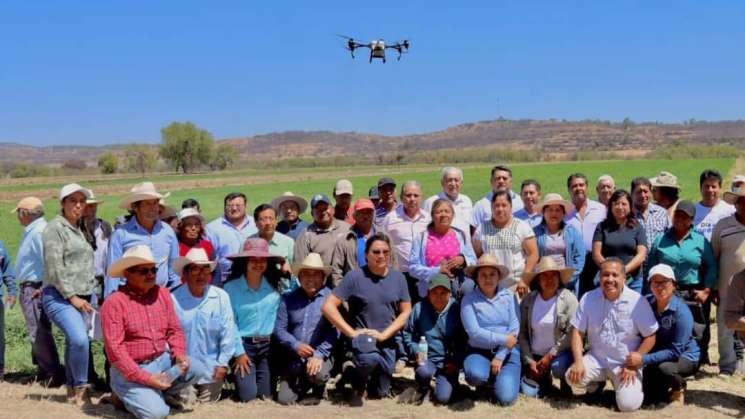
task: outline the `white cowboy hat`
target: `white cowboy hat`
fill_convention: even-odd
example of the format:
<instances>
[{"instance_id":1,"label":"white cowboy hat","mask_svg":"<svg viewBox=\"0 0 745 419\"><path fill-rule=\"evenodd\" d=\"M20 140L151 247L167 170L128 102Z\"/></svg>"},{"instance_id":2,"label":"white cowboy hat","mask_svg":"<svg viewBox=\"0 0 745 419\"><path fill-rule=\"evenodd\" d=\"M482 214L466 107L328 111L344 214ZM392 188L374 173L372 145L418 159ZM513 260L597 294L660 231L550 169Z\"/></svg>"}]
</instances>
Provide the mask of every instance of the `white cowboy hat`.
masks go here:
<instances>
[{"instance_id":1,"label":"white cowboy hat","mask_svg":"<svg viewBox=\"0 0 745 419\"><path fill-rule=\"evenodd\" d=\"M178 221L181 222L185 219L189 217L195 217L199 219L203 224L205 223L205 219L199 211L195 208L185 208L178 212Z\"/></svg>"},{"instance_id":2,"label":"white cowboy hat","mask_svg":"<svg viewBox=\"0 0 745 419\"><path fill-rule=\"evenodd\" d=\"M562 198L561 194L555 193L550 193L544 196L544 200L537 207L537 211L542 214L544 207L551 205L560 205L564 207L565 215L570 213L575 209L574 205L570 202Z\"/></svg>"},{"instance_id":3,"label":"white cowboy hat","mask_svg":"<svg viewBox=\"0 0 745 419\"><path fill-rule=\"evenodd\" d=\"M739 188L732 188L732 191L728 191L724 193L724 198L723 196L724 201L734 206L740 197L745 197L745 187L741 187Z\"/></svg>"},{"instance_id":4,"label":"white cowboy hat","mask_svg":"<svg viewBox=\"0 0 745 419\"><path fill-rule=\"evenodd\" d=\"M489 253L484 253L478 260L476 264L469 266L465 269L465 273L467 277L473 278L479 268L486 267L491 267L499 270L500 280L504 278L509 275L509 268L499 263L499 262L495 256Z\"/></svg>"},{"instance_id":5,"label":"white cowboy hat","mask_svg":"<svg viewBox=\"0 0 745 419\"><path fill-rule=\"evenodd\" d=\"M156 199L159 200L165 196L157 192L153 182L143 182L132 187L129 194L122 199L119 204L119 208L126 210L130 210L132 204L139 201Z\"/></svg>"},{"instance_id":6,"label":"white cowboy hat","mask_svg":"<svg viewBox=\"0 0 745 419\"><path fill-rule=\"evenodd\" d=\"M307 208L308 203L305 199L299 196L295 195L292 192L288 191L277 197L271 201L271 206L275 208L278 212L282 203L289 201L293 201L298 205L299 209L299 215L305 212Z\"/></svg>"},{"instance_id":7,"label":"white cowboy hat","mask_svg":"<svg viewBox=\"0 0 745 419\"><path fill-rule=\"evenodd\" d=\"M108 273L110 277L123 277L124 271L134 266L145 264L156 264L156 262L149 246L145 245L136 245L126 250L122 257L111 265Z\"/></svg>"},{"instance_id":8,"label":"white cowboy hat","mask_svg":"<svg viewBox=\"0 0 745 419\"><path fill-rule=\"evenodd\" d=\"M330 274L330 267L324 265L320 254L316 253L309 253L304 259L301 263L297 263L292 265L292 271L295 276L298 276L301 270L316 270L323 271L326 276Z\"/></svg>"},{"instance_id":9,"label":"white cowboy hat","mask_svg":"<svg viewBox=\"0 0 745 419\"><path fill-rule=\"evenodd\" d=\"M564 267L556 263L556 261L551 256L544 256L540 258L539 262L535 267L533 272L525 272L523 276L529 282L542 273L551 271L555 271L559 273L562 284L566 285L571 279L575 269Z\"/></svg>"},{"instance_id":10,"label":"white cowboy hat","mask_svg":"<svg viewBox=\"0 0 745 419\"><path fill-rule=\"evenodd\" d=\"M198 248L194 247L189 250L185 256L180 257L175 261L173 269L177 275L182 276L184 268L190 264L203 265L209 266L211 271L215 270L216 262L209 260L206 251L202 248Z\"/></svg>"}]
</instances>

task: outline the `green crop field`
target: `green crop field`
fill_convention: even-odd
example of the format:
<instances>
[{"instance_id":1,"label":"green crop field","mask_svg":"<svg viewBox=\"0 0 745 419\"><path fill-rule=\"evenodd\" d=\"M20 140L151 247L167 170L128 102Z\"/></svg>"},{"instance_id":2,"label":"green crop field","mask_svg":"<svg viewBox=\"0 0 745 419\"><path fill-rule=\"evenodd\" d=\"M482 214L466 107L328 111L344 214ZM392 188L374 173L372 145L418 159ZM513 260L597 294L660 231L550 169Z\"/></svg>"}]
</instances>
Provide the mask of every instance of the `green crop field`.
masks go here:
<instances>
[{"instance_id":1,"label":"green crop field","mask_svg":"<svg viewBox=\"0 0 745 419\"><path fill-rule=\"evenodd\" d=\"M288 171L275 170L261 173L248 170L233 172L231 178L225 175L161 176L152 179L157 183L160 179L172 183L182 181L186 184L193 180L218 178L233 181L246 179L246 186L223 186L207 188L177 188L169 190L172 194L167 201L179 209L181 200L188 198L198 199L208 220L218 217L222 213L223 198L228 192L237 191L247 193L250 209L288 190L307 198L315 193L322 192L330 195L335 181L343 175L354 183L356 196L366 196L369 188L374 185L379 177L386 175L392 176L400 183L407 180L417 180L422 183L425 197L435 194L440 190L439 168L417 166L405 167L365 167L349 169L329 169L327 178L323 178L324 169L319 168ZM543 193L558 192L567 197L566 178L570 173L581 172L587 175L593 188L596 178L602 174L610 174L615 178L618 188L627 188L632 178L639 176L653 177L662 169L676 174L683 189L682 197L694 200L698 197L698 177L701 171L708 168L718 169L726 177L734 165L734 159L696 160L659 160L571 162L510 165L514 173L514 189L518 190L520 182L529 178L538 180L542 185ZM6 371L31 372L30 347L25 336L25 328L19 308L6 312L7 346ZM471 197L475 202L488 192L490 165L464 165L464 183L463 192ZM22 229L14 215L8 214L15 204L8 202L0 203L0 239L4 241L11 255L15 256L22 233ZM106 195L103 191L112 184L137 183L137 179L107 181L103 178L91 184L80 178L82 186L92 187L99 197L107 201L99 208L99 217L110 220L124 212L116 207L121 195ZM249 185L251 176L272 174L281 175L290 173L296 176L296 180ZM58 205L53 198L45 201L48 219L58 211ZM45 182L39 185L29 185L30 194L41 188L57 188L63 185ZM25 190L19 185L13 185L13 190ZM306 180L308 174L314 174L313 178ZM311 217L306 213L303 217L307 220Z\"/></svg>"}]
</instances>

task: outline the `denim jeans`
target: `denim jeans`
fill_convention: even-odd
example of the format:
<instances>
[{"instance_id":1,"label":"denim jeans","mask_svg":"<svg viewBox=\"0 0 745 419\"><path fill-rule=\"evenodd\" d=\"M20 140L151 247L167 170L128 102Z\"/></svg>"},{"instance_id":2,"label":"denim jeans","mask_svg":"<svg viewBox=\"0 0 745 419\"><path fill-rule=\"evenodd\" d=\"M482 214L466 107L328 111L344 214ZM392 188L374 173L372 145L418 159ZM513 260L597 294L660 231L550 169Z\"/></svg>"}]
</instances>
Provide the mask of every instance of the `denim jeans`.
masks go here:
<instances>
[{"instance_id":1,"label":"denim jeans","mask_svg":"<svg viewBox=\"0 0 745 419\"><path fill-rule=\"evenodd\" d=\"M737 363L737 356L735 348L735 335L733 331L727 328L724 322L724 304L720 303L717 307L717 311L716 315L719 358L719 372L732 375L735 371Z\"/></svg>"},{"instance_id":2,"label":"denim jeans","mask_svg":"<svg viewBox=\"0 0 745 419\"><path fill-rule=\"evenodd\" d=\"M516 346L512 349L504 360L500 371L495 377L491 373L491 362L493 358L492 351L473 348L469 347L464 363L465 380L472 386L479 387L486 385L492 385L495 398L499 404L505 406L513 404L516 400L518 396L520 386L521 372L520 351Z\"/></svg>"},{"instance_id":3,"label":"denim jeans","mask_svg":"<svg viewBox=\"0 0 745 419\"><path fill-rule=\"evenodd\" d=\"M66 385L74 387L86 385L88 381L89 353L90 346L86 322L82 313L78 310L53 287L49 286L43 289L42 298L43 308L50 320L61 330L65 337L65 359Z\"/></svg>"},{"instance_id":4,"label":"denim jeans","mask_svg":"<svg viewBox=\"0 0 745 419\"><path fill-rule=\"evenodd\" d=\"M247 338L243 338L243 344L246 354L250 360L250 372L242 377L239 372L235 374L236 383L236 387L240 401L245 402L253 400L258 397L263 398L270 398L272 393L271 388L271 377L269 365L270 357L270 343L250 343Z\"/></svg>"},{"instance_id":5,"label":"denim jeans","mask_svg":"<svg viewBox=\"0 0 745 419\"><path fill-rule=\"evenodd\" d=\"M560 379L565 384L565 376L566 372L571 366L573 362L573 355L570 349L559 352L556 356L555 356L550 365L550 374L544 374L538 382L542 391L544 391L551 388L553 384L552 382L552 378ZM540 355L533 354L533 360L538 361L543 357ZM527 375L528 371L527 364L524 371L524 375Z\"/></svg>"},{"instance_id":6,"label":"denim jeans","mask_svg":"<svg viewBox=\"0 0 745 419\"><path fill-rule=\"evenodd\" d=\"M120 398L128 411L139 419L147 418L158 419L167 417L171 410L165 402L163 391L137 383L127 381L116 367L112 365L111 372L111 388ZM189 371L176 379L165 393L178 393L186 387L192 385L201 377L207 373L203 364L192 359ZM152 374L158 374L167 370L173 365L170 352L165 352L157 358L147 363L140 364L141 368Z\"/></svg>"},{"instance_id":7,"label":"denim jeans","mask_svg":"<svg viewBox=\"0 0 745 419\"><path fill-rule=\"evenodd\" d=\"M301 400L307 396L309 390L312 390L312 396L321 398L327 382L330 378L330 374L333 367L333 358L330 357L324 361L320 370L315 376L309 376L307 372L307 359L302 359L296 354L285 350L285 361L289 361L289 366L283 374L282 380L280 384L277 396L277 400L280 404L289 405Z\"/></svg>"},{"instance_id":8,"label":"denim jeans","mask_svg":"<svg viewBox=\"0 0 745 419\"><path fill-rule=\"evenodd\" d=\"M415 373L415 379L420 389L424 391L425 393L429 391L432 378L435 378L435 382L434 397L435 401L441 404L446 404L450 401L453 391L458 385L458 373L456 372L454 376L448 375L443 368L439 368L432 362L428 360L416 368Z\"/></svg>"},{"instance_id":9,"label":"denim jeans","mask_svg":"<svg viewBox=\"0 0 745 419\"><path fill-rule=\"evenodd\" d=\"M373 398L386 397L390 393L392 376L394 371L396 353L395 344L384 347L379 347L376 351L368 353L362 353L353 349L354 367L345 370L346 378L355 390L359 391L367 389L368 395Z\"/></svg>"}]
</instances>

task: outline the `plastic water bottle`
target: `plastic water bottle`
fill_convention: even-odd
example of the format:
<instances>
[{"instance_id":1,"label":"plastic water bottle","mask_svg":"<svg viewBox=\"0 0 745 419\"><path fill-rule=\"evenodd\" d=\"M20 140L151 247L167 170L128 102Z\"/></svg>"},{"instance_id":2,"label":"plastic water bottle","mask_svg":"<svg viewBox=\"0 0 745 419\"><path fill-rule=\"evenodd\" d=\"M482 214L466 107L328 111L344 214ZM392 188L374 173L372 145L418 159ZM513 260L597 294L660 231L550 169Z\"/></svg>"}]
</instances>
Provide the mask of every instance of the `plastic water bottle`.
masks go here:
<instances>
[{"instance_id":1,"label":"plastic water bottle","mask_svg":"<svg viewBox=\"0 0 745 419\"><path fill-rule=\"evenodd\" d=\"M169 384L173 383L176 379L182 375L182 365L176 362L174 365L164 372L162 373L164 381L165 381Z\"/></svg>"},{"instance_id":2,"label":"plastic water bottle","mask_svg":"<svg viewBox=\"0 0 745 419\"><path fill-rule=\"evenodd\" d=\"M428 344L425 336L421 336L417 348L417 360L420 364L424 363L427 359L428 351Z\"/></svg>"}]
</instances>

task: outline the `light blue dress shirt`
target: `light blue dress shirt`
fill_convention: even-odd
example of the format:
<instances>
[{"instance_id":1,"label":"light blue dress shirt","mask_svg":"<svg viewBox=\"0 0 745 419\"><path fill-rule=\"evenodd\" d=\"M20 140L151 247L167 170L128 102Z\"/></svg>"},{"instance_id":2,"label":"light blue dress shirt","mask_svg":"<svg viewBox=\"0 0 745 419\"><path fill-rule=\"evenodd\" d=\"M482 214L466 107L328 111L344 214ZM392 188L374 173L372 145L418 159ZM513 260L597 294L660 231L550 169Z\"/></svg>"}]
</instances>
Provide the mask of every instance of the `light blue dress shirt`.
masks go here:
<instances>
[{"instance_id":1,"label":"light blue dress shirt","mask_svg":"<svg viewBox=\"0 0 745 419\"><path fill-rule=\"evenodd\" d=\"M512 291L506 288L498 291L494 297L489 299L481 291L477 286L472 293L466 294L461 304L461 319L468 336L468 345L474 348L496 351L494 357L500 360L504 360L510 351L505 345L508 335L518 336L519 330L519 317L516 296Z\"/></svg>"},{"instance_id":2,"label":"light blue dress shirt","mask_svg":"<svg viewBox=\"0 0 745 419\"><path fill-rule=\"evenodd\" d=\"M158 270L155 284L165 288L173 288L181 283L179 276L173 270L173 265L179 256L179 250L178 239L170 226L162 221L156 222L152 232L147 231L137 221L136 217L132 217L129 221L114 231L110 240L108 257L106 266L110 266L122 257L126 250L137 245L145 245L151 248ZM107 273L104 284L104 298L116 291L124 282L124 278L110 278Z\"/></svg>"},{"instance_id":3,"label":"light blue dress shirt","mask_svg":"<svg viewBox=\"0 0 745 419\"><path fill-rule=\"evenodd\" d=\"M247 238L259 232L252 218L247 216L242 228L238 229L223 216L207 224L206 229L207 238L211 241L215 250L215 258L218 262L214 278L219 279L219 283L224 283L230 272L232 261L226 256L240 252Z\"/></svg>"},{"instance_id":4,"label":"light blue dress shirt","mask_svg":"<svg viewBox=\"0 0 745 419\"><path fill-rule=\"evenodd\" d=\"M44 277L44 259L42 235L43 231L47 224L46 220L42 216L24 228L24 234L19 247L16 262L16 277L19 282L41 282Z\"/></svg>"},{"instance_id":5,"label":"light blue dress shirt","mask_svg":"<svg viewBox=\"0 0 745 419\"><path fill-rule=\"evenodd\" d=\"M224 289L229 296L238 332L235 342L235 356L239 356L245 353L242 341L242 337L259 337L270 336L274 329L281 295L270 285L266 279L262 278L260 287L256 290L249 287L245 275L225 283Z\"/></svg>"},{"instance_id":6,"label":"light blue dress shirt","mask_svg":"<svg viewBox=\"0 0 745 419\"><path fill-rule=\"evenodd\" d=\"M213 373L216 367L228 367L228 363L234 354L237 331L228 294L223 290L214 286L208 286L203 297L199 298L193 296L187 285L183 284L172 291L175 310L186 338L188 356L197 359L205 365L207 371ZM204 378L199 379L198 384L207 384L214 381L210 379Z\"/></svg>"}]
</instances>

